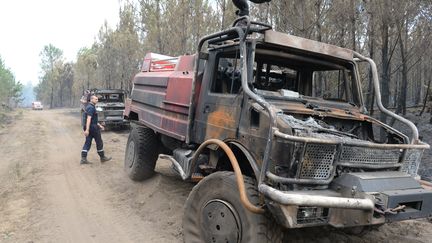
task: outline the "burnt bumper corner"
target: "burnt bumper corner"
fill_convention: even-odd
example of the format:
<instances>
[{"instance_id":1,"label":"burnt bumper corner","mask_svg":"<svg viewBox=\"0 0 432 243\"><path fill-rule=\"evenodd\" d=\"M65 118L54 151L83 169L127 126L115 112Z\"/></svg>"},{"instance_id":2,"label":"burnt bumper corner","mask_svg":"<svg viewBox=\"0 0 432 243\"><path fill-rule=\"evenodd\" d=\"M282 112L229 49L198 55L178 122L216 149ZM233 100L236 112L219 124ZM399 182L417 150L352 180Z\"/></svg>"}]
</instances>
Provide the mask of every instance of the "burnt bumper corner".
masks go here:
<instances>
[{"instance_id":1,"label":"burnt bumper corner","mask_svg":"<svg viewBox=\"0 0 432 243\"><path fill-rule=\"evenodd\" d=\"M413 178L403 173L397 172L372 172L370 173L352 173L346 174L334 180L329 189L323 190L293 191L283 192L262 184L260 190L266 197L268 207L280 224L288 228L297 228L324 225L330 225L337 228L379 224L410 219L432 217L432 191L425 189Z\"/></svg>"}]
</instances>

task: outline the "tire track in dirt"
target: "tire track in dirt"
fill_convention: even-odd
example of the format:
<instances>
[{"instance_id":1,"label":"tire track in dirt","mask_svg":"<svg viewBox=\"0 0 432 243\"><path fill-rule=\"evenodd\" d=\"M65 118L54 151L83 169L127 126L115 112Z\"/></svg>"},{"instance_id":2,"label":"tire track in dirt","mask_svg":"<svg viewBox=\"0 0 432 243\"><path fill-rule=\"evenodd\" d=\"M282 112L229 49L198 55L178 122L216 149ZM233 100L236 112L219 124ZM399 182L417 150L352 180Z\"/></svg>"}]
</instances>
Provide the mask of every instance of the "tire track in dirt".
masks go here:
<instances>
[{"instance_id":1,"label":"tire track in dirt","mask_svg":"<svg viewBox=\"0 0 432 243\"><path fill-rule=\"evenodd\" d=\"M190 186L182 187L176 185L180 180L171 175L166 177L158 174L146 182L138 183L130 181L122 170L125 141L128 133L119 134L108 132L103 135L108 153L113 156L113 160L105 164L100 164L94 146L89 155L89 159L94 164L83 166L79 165L80 153L84 138L79 126L79 118L70 115L71 110L49 110L47 111L25 111L23 119L18 121L6 132L1 131L0 144L5 142L6 146L0 146L0 154L6 154L0 160L0 242L150 242L181 242L180 225L179 219L182 211L182 205ZM168 166L161 169L170 174ZM174 198L180 193L179 199L169 200Z\"/></svg>"},{"instance_id":2,"label":"tire track in dirt","mask_svg":"<svg viewBox=\"0 0 432 243\"><path fill-rule=\"evenodd\" d=\"M93 159L94 165L88 166L83 166L79 165L79 156L82 144L78 138L82 136L79 130L74 127L68 126L68 119L56 119L56 114L49 113L44 118L47 123L49 128L48 137L54 138L49 142L47 160L50 163L45 180L48 203L50 208L49 212L53 215L51 224L55 227L55 231L48 230L46 233L53 242L135 242L140 239L131 229L133 229L134 217L130 215L126 218L110 206L105 193L95 179L94 172L90 167L100 166L94 156L90 157ZM140 221L137 218L135 222ZM146 238L141 237L142 240Z\"/></svg>"}]
</instances>

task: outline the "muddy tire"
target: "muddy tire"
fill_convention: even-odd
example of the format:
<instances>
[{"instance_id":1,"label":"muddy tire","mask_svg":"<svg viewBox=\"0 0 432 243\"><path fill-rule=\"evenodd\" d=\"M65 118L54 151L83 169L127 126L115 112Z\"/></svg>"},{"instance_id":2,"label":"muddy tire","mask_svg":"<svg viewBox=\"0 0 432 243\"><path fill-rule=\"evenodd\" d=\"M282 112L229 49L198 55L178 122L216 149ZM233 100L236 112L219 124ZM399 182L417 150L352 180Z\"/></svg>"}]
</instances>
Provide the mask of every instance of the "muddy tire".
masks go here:
<instances>
[{"instance_id":1,"label":"muddy tire","mask_svg":"<svg viewBox=\"0 0 432 243\"><path fill-rule=\"evenodd\" d=\"M183 228L184 240L186 243L211 242L227 242L232 243L243 242L251 243L282 242L283 233L280 226L276 224L275 220L268 214L255 214L247 210L241 203L235 176L233 172L216 172L202 179L192 190L186 202L183 220ZM255 183L253 179L245 176L245 185L249 199L253 204L257 205L259 201L258 194Z\"/></svg>"},{"instance_id":2,"label":"muddy tire","mask_svg":"<svg viewBox=\"0 0 432 243\"><path fill-rule=\"evenodd\" d=\"M159 141L157 136L154 131L150 129L145 127L133 126L130 132L126 147L124 168L130 178L135 181L141 181L149 178L155 173L154 170L158 157Z\"/></svg>"}]
</instances>

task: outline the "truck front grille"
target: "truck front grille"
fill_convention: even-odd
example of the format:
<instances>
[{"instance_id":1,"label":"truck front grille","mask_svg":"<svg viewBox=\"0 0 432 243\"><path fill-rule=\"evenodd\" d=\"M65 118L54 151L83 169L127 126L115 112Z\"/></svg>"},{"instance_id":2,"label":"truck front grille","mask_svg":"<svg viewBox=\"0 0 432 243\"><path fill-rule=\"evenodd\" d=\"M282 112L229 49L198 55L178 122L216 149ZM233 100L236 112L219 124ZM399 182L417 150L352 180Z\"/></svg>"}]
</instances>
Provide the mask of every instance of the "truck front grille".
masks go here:
<instances>
[{"instance_id":1,"label":"truck front grille","mask_svg":"<svg viewBox=\"0 0 432 243\"><path fill-rule=\"evenodd\" d=\"M322 180L329 179L332 175L334 170L334 166L338 165L346 167L356 167L360 168L364 167L371 168L395 168L395 165L399 164L403 151L399 149L381 149L360 147L342 146L339 154L337 145L313 144L308 144L304 145L297 143L295 147L298 155L299 165L299 169L297 173L297 178L305 179ZM401 166L401 171L405 172L411 175L416 176L423 151L418 149L408 149L406 152L405 158Z\"/></svg>"},{"instance_id":2,"label":"truck front grille","mask_svg":"<svg viewBox=\"0 0 432 243\"><path fill-rule=\"evenodd\" d=\"M369 164L373 165L373 164L377 165L394 164L398 163L401 153L400 149L396 149L386 150L373 148L353 147L349 147L347 146L343 148L340 159L340 163L345 164Z\"/></svg>"},{"instance_id":3,"label":"truck front grille","mask_svg":"<svg viewBox=\"0 0 432 243\"><path fill-rule=\"evenodd\" d=\"M333 163L337 149L336 151L336 145L307 144L301 167L300 174L300 178L307 179L327 179L331 176L333 167Z\"/></svg>"}]
</instances>

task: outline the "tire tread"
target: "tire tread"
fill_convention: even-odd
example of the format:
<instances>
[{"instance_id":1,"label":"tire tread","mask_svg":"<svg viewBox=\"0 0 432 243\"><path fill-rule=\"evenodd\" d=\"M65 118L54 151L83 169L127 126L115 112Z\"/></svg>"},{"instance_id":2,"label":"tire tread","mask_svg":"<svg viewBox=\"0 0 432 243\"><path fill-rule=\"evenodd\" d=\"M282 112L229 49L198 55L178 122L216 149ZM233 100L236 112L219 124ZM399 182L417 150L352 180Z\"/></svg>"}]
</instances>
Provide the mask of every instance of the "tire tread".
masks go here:
<instances>
[{"instance_id":1,"label":"tire tread","mask_svg":"<svg viewBox=\"0 0 432 243\"><path fill-rule=\"evenodd\" d=\"M152 129L138 126L134 126L131 131L129 136L128 143L129 144L130 139L134 139L135 144L137 151L135 155L135 161L131 169L125 167L128 174L131 179L137 181L141 181L149 178L155 174L154 170L158 156L159 142L158 137Z\"/></svg>"},{"instance_id":2,"label":"tire tread","mask_svg":"<svg viewBox=\"0 0 432 243\"><path fill-rule=\"evenodd\" d=\"M195 243L202 242L200 235L200 226L196 213L200 212L200 204L198 203L198 199L205 195L211 187L207 184L215 183L219 180L232 184L236 189L237 187L236 179L234 173L230 171L218 171L204 178L201 182L194 186L186 201L183 222L183 230L186 243ZM282 243L283 234L281 226L277 224L273 217L269 212L266 212L262 215L254 215L248 219L252 218L254 230L245 231L248 233L242 236L242 242L259 243ZM258 204L259 200L259 193L254 179L248 176L244 176L245 187L250 201L255 204ZM251 212L245 212L251 214Z\"/></svg>"}]
</instances>

